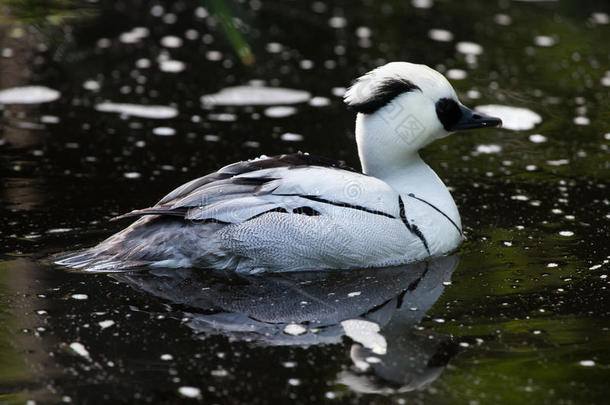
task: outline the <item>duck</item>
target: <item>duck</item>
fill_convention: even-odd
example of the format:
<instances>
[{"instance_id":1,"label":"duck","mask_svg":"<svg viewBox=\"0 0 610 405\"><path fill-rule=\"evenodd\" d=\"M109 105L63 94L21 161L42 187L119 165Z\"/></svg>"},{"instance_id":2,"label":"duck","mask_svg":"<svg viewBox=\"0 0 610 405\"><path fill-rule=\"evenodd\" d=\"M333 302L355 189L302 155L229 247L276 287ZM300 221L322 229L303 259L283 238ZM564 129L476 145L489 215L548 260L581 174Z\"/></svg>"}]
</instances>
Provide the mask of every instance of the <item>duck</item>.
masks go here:
<instances>
[{"instance_id":1,"label":"duck","mask_svg":"<svg viewBox=\"0 0 610 405\"><path fill-rule=\"evenodd\" d=\"M113 219L137 218L132 224L93 247L60 258L56 263L69 268L86 271L113 272L145 267L213 269L251 274L265 272L386 267L431 259L454 252L465 239L458 210L449 190L432 168L420 156L419 151L433 142L458 131L500 126L501 119L473 111L461 103L453 87L441 73L425 65L406 62L391 62L374 69L356 79L346 91L343 100L356 114L355 135L362 172L357 171L336 160L298 152L237 162L181 185L152 206L127 213Z\"/></svg>"}]
</instances>

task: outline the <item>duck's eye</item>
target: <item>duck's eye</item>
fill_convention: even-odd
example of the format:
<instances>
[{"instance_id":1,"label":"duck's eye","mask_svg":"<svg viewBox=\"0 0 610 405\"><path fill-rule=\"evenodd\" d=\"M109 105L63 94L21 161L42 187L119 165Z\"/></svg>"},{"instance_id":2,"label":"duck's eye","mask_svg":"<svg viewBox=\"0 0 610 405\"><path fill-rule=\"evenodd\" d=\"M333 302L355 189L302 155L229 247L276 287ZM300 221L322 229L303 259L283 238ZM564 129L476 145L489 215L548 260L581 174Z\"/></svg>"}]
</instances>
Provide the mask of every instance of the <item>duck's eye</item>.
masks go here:
<instances>
[{"instance_id":1,"label":"duck's eye","mask_svg":"<svg viewBox=\"0 0 610 405\"><path fill-rule=\"evenodd\" d=\"M455 100L448 98L443 98L436 102L436 111L438 118L443 125L444 129L448 131L461 119L462 115L461 109L460 109L458 104Z\"/></svg>"}]
</instances>

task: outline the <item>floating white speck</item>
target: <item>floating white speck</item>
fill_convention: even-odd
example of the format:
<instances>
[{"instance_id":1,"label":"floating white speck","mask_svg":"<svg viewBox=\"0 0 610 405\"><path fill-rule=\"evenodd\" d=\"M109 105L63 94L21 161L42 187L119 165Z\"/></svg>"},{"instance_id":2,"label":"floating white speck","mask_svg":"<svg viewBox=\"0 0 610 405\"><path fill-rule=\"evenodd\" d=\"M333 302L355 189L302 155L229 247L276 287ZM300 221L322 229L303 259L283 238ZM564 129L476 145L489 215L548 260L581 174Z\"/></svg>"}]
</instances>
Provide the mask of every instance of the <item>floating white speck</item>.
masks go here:
<instances>
[{"instance_id":1,"label":"floating white speck","mask_svg":"<svg viewBox=\"0 0 610 405\"><path fill-rule=\"evenodd\" d=\"M61 94L59 91L43 86L23 86L19 87L16 87L0 90L0 104L34 104L51 102L57 100Z\"/></svg>"},{"instance_id":2,"label":"floating white speck","mask_svg":"<svg viewBox=\"0 0 610 405\"><path fill-rule=\"evenodd\" d=\"M310 99L309 102L310 105L316 107L322 107L327 106L330 104L330 100L328 98L324 97L317 96Z\"/></svg>"},{"instance_id":3,"label":"floating white speck","mask_svg":"<svg viewBox=\"0 0 610 405\"><path fill-rule=\"evenodd\" d=\"M293 368L297 366L297 363L293 361L284 361L286 362L282 362L282 366L286 368Z\"/></svg>"},{"instance_id":4,"label":"floating white speck","mask_svg":"<svg viewBox=\"0 0 610 405\"><path fill-rule=\"evenodd\" d=\"M344 87L335 87L331 89L331 93L335 96L338 97L342 97L344 96L346 92L346 88Z\"/></svg>"},{"instance_id":5,"label":"floating white speck","mask_svg":"<svg viewBox=\"0 0 610 405\"><path fill-rule=\"evenodd\" d=\"M14 54L13 49L11 48L3 48L1 52L1 56L5 58L11 58Z\"/></svg>"},{"instance_id":6,"label":"floating white speck","mask_svg":"<svg viewBox=\"0 0 610 405\"><path fill-rule=\"evenodd\" d=\"M601 12L595 12L591 14L591 19L595 24L604 25L609 24L610 22L610 17L607 13Z\"/></svg>"},{"instance_id":7,"label":"floating white speck","mask_svg":"<svg viewBox=\"0 0 610 405\"><path fill-rule=\"evenodd\" d=\"M182 46L183 40L180 38L176 36L166 36L161 39L161 45L166 48L178 48Z\"/></svg>"},{"instance_id":8,"label":"floating white speck","mask_svg":"<svg viewBox=\"0 0 610 405\"><path fill-rule=\"evenodd\" d=\"M340 29L338 28L343 28L347 25L347 21L344 17L340 16L334 16L330 18L328 23L330 27Z\"/></svg>"},{"instance_id":9,"label":"floating white speck","mask_svg":"<svg viewBox=\"0 0 610 405\"><path fill-rule=\"evenodd\" d=\"M466 78L468 73L464 70L460 69L451 69L447 71L447 76L449 79L456 80L462 80Z\"/></svg>"},{"instance_id":10,"label":"floating white speck","mask_svg":"<svg viewBox=\"0 0 610 405\"><path fill-rule=\"evenodd\" d=\"M578 117L574 117L573 122L577 125L582 125L582 126L591 124L590 123L590 119L586 117L582 116L576 116Z\"/></svg>"},{"instance_id":11,"label":"floating white speck","mask_svg":"<svg viewBox=\"0 0 610 405\"><path fill-rule=\"evenodd\" d=\"M164 72L177 73L183 71L185 68L185 63L181 61L175 60L162 60L160 61L159 62L159 66L160 70Z\"/></svg>"},{"instance_id":12,"label":"floating white speck","mask_svg":"<svg viewBox=\"0 0 610 405\"><path fill-rule=\"evenodd\" d=\"M217 114L210 114L208 115L208 119L212 121L231 122L233 122L237 120L237 116L236 114L228 113L219 113Z\"/></svg>"},{"instance_id":13,"label":"floating white speck","mask_svg":"<svg viewBox=\"0 0 610 405\"><path fill-rule=\"evenodd\" d=\"M582 360L578 363L582 366L585 367L590 367L595 366L596 363L592 360Z\"/></svg>"},{"instance_id":14,"label":"floating white speck","mask_svg":"<svg viewBox=\"0 0 610 405\"><path fill-rule=\"evenodd\" d=\"M90 358L90 355L88 351L83 344L82 344L78 342L72 342L74 343L70 343L69 347L78 355L88 359Z\"/></svg>"},{"instance_id":15,"label":"floating white speck","mask_svg":"<svg viewBox=\"0 0 610 405\"><path fill-rule=\"evenodd\" d=\"M105 329L110 327L114 325L116 323L112 320L103 320L105 321L101 321L97 324L103 329Z\"/></svg>"},{"instance_id":16,"label":"floating white speck","mask_svg":"<svg viewBox=\"0 0 610 405\"><path fill-rule=\"evenodd\" d=\"M126 104L109 102L105 102L96 105L95 108L97 111L106 112L118 113L130 116L155 119L167 119L176 117L178 113L177 109L169 106L148 105Z\"/></svg>"},{"instance_id":17,"label":"floating white speck","mask_svg":"<svg viewBox=\"0 0 610 405\"><path fill-rule=\"evenodd\" d=\"M494 22L499 25L507 26L511 24L512 23L512 19L509 15L505 14L496 14L494 17Z\"/></svg>"},{"instance_id":18,"label":"floating white speck","mask_svg":"<svg viewBox=\"0 0 610 405\"><path fill-rule=\"evenodd\" d=\"M482 54L483 50L483 47L477 43L464 41L465 42L458 42L456 45L456 50L460 53L467 55L474 55L476 56Z\"/></svg>"},{"instance_id":19,"label":"floating white speck","mask_svg":"<svg viewBox=\"0 0 610 405\"><path fill-rule=\"evenodd\" d=\"M559 159L555 160L549 160L545 162L550 166L560 166L567 165L571 162L567 159Z\"/></svg>"},{"instance_id":20,"label":"floating white speck","mask_svg":"<svg viewBox=\"0 0 610 405\"><path fill-rule=\"evenodd\" d=\"M427 9L432 7L433 5L433 0L412 0L411 3L413 7L418 8Z\"/></svg>"},{"instance_id":21,"label":"floating white speck","mask_svg":"<svg viewBox=\"0 0 610 405\"><path fill-rule=\"evenodd\" d=\"M94 80L88 80L83 83L83 88L90 91L99 91L101 87L99 82Z\"/></svg>"},{"instance_id":22,"label":"floating white speck","mask_svg":"<svg viewBox=\"0 0 610 405\"><path fill-rule=\"evenodd\" d=\"M178 388L178 392L181 396L189 398L197 398L201 396L201 391L199 388L190 386L183 386Z\"/></svg>"},{"instance_id":23,"label":"floating white speck","mask_svg":"<svg viewBox=\"0 0 610 405\"><path fill-rule=\"evenodd\" d=\"M453 35L450 31L442 29L430 29L428 32L428 37L433 40L435 41L444 42L448 42L452 41L454 36Z\"/></svg>"},{"instance_id":24,"label":"floating white speck","mask_svg":"<svg viewBox=\"0 0 610 405\"><path fill-rule=\"evenodd\" d=\"M168 127L157 127L152 130L154 135L161 136L172 136L176 133L175 129Z\"/></svg>"},{"instance_id":25,"label":"floating white speck","mask_svg":"<svg viewBox=\"0 0 610 405\"><path fill-rule=\"evenodd\" d=\"M361 295L361 292L359 291L354 291L356 292L352 292L348 293L348 297L355 297Z\"/></svg>"},{"instance_id":26,"label":"floating white speck","mask_svg":"<svg viewBox=\"0 0 610 405\"><path fill-rule=\"evenodd\" d=\"M138 172L127 172L123 174L124 177L128 179L137 179L141 177L141 174Z\"/></svg>"},{"instance_id":27,"label":"floating white speck","mask_svg":"<svg viewBox=\"0 0 610 405\"><path fill-rule=\"evenodd\" d=\"M483 144L482 145L478 145L476 148L476 152L486 154L490 154L497 153L501 152L502 149L500 145L495 144L491 144L487 145Z\"/></svg>"},{"instance_id":28,"label":"floating white speck","mask_svg":"<svg viewBox=\"0 0 610 405\"><path fill-rule=\"evenodd\" d=\"M536 143L543 143L547 141L547 137L543 135L539 134L533 134L528 137L528 138L531 142Z\"/></svg>"},{"instance_id":29,"label":"floating white speck","mask_svg":"<svg viewBox=\"0 0 610 405\"><path fill-rule=\"evenodd\" d=\"M264 110L264 115L271 118L282 118L287 117L293 115L297 112L296 108L288 106L275 106L273 107L269 107Z\"/></svg>"},{"instance_id":30,"label":"floating white speck","mask_svg":"<svg viewBox=\"0 0 610 405\"><path fill-rule=\"evenodd\" d=\"M555 39L553 37L549 36L540 35L535 37L534 40L535 45L539 46L540 47L551 47L555 45L556 43Z\"/></svg>"},{"instance_id":31,"label":"floating white speck","mask_svg":"<svg viewBox=\"0 0 610 405\"><path fill-rule=\"evenodd\" d=\"M170 354L162 354L160 357L161 360L165 361L169 361L173 360L173 356Z\"/></svg>"},{"instance_id":32,"label":"floating white speck","mask_svg":"<svg viewBox=\"0 0 610 405\"><path fill-rule=\"evenodd\" d=\"M300 380L296 378L292 378L288 380L288 384L292 386L296 386L300 385Z\"/></svg>"},{"instance_id":33,"label":"floating white speck","mask_svg":"<svg viewBox=\"0 0 610 405\"><path fill-rule=\"evenodd\" d=\"M216 93L202 96L201 101L204 105L219 106L245 106L268 105L296 104L306 102L311 98L311 94L305 91L286 88L258 86L249 85L247 86L238 86L225 88Z\"/></svg>"},{"instance_id":34,"label":"floating white speck","mask_svg":"<svg viewBox=\"0 0 610 405\"><path fill-rule=\"evenodd\" d=\"M307 330L303 325L297 324L289 324L284 327L284 328L283 332L289 335L296 336L304 334L308 331Z\"/></svg>"},{"instance_id":35,"label":"floating white speck","mask_svg":"<svg viewBox=\"0 0 610 405\"><path fill-rule=\"evenodd\" d=\"M122 33L119 37L119 41L123 43L130 44L140 42L144 38L148 36L150 32L147 28L143 27L135 27L130 31Z\"/></svg>"},{"instance_id":36,"label":"floating white speck","mask_svg":"<svg viewBox=\"0 0 610 405\"><path fill-rule=\"evenodd\" d=\"M303 135L294 133L283 133L280 138L282 141L291 142L298 142L303 141L304 138Z\"/></svg>"},{"instance_id":37,"label":"floating white speck","mask_svg":"<svg viewBox=\"0 0 610 405\"><path fill-rule=\"evenodd\" d=\"M271 42L267 44L265 48L267 52L275 54L280 53L283 49L283 45L279 43L275 42Z\"/></svg>"},{"instance_id":38,"label":"floating white speck","mask_svg":"<svg viewBox=\"0 0 610 405\"><path fill-rule=\"evenodd\" d=\"M228 371L224 369L214 369L216 370L212 370L210 374L215 377L224 377L228 375Z\"/></svg>"},{"instance_id":39,"label":"floating white speck","mask_svg":"<svg viewBox=\"0 0 610 405\"><path fill-rule=\"evenodd\" d=\"M528 201L529 199L530 198L524 195L514 195L510 197L512 200L523 201Z\"/></svg>"},{"instance_id":40,"label":"floating white speck","mask_svg":"<svg viewBox=\"0 0 610 405\"><path fill-rule=\"evenodd\" d=\"M143 58L139 58L135 63L136 67L140 69L145 69L150 68L150 67L152 64L150 60L151 59Z\"/></svg>"},{"instance_id":41,"label":"floating white speck","mask_svg":"<svg viewBox=\"0 0 610 405\"><path fill-rule=\"evenodd\" d=\"M385 354L387 350L387 340L379 333L380 329L379 324L369 321L357 319L351 319L340 322L347 336L371 350L375 353L381 355Z\"/></svg>"},{"instance_id":42,"label":"floating white speck","mask_svg":"<svg viewBox=\"0 0 610 405\"><path fill-rule=\"evenodd\" d=\"M596 264L598 265L594 265L589 268L589 270L596 270L602 267L602 265L600 264Z\"/></svg>"},{"instance_id":43,"label":"floating white speck","mask_svg":"<svg viewBox=\"0 0 610 405\"><path fill-rule=\"evenodd\" d=\"M574 232L570 231L561 231L560 230L559 235L566 237L569 237L574 235Z\"/></svg>"},{"instance_id":44,"label":"floating white speck","mask_svg":"<svg viewBox=\"0 0 610 405\"><path fill-rule=\"evenodd\" d=\"M48 124L56 124L60 122L60 118L56 116L48 115L42 115L40 119L41 123Z\"/></svg>"},{"instance_id":45,"label":"floating white speck","mask_svg":"<svg viewBox=\"0 0 610 405\"><path fill-rule=\"evenodd\" d=\"M475 109L480 112L501 118L503 123L501 127L511 130L528 130L534 128L535 125L539 124L542 120L541 116L533 111L525 108L500 105L495 105L485 105L477 106Z\"/></svg>"},{"instance_id":46,"label":"floating white speck","mask_svg":"<svg viewBox=\"0 0 610 405\"><path fill-rule=\"evenodd\" d=\"M356 36L360 38L370 38L372 34L372 32L370 28L365 26L359 26L356 30Z\"/></svg>"},{"instance_id":47,"label":"floating white speck","mask_svg":"<svg viewBox=\"0 0 610 405\"><path fill-rule=\"evenodd\" d=\"M71 297L72 299L79 300L86 300L88 299L88 295L86 294L72 294Z\"/></svg>"}]
</instances>

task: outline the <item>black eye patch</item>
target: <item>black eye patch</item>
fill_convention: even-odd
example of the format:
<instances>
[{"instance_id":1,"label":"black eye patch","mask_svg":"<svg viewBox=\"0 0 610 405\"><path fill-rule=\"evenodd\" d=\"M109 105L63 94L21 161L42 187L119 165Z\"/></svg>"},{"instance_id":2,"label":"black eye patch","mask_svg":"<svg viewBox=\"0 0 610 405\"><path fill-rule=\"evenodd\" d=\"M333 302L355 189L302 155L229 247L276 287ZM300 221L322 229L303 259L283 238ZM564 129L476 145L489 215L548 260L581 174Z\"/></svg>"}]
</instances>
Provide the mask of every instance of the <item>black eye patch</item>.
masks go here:
<instances>
[{"instance_id":1,"label":"black eye patch","mask_svg":"<svg viewBox=\"0 0 610 405\"><path fill-rule=\"evenodd\" d=\"M443 98L435 103L436 109L436 113L438 118L443 125L444 129L448 131L462 118L462 113L457 102L452 99L448 98Z\"/></svg>"},{"instance_id":2,"label":"black eye patch","mask_svg":"<svg viewBox=\"0 0 610 405\"><path fill-rule=\"evenodd\" d=\"M416 90L422 90L416 85L406 79L397 77L395 78L389 78L379 85L377 89L368 97L363 102L348 104L348 107L358 112L366 114L372 114L389 103L400 94Z\"/></svg>"}]
</instances>

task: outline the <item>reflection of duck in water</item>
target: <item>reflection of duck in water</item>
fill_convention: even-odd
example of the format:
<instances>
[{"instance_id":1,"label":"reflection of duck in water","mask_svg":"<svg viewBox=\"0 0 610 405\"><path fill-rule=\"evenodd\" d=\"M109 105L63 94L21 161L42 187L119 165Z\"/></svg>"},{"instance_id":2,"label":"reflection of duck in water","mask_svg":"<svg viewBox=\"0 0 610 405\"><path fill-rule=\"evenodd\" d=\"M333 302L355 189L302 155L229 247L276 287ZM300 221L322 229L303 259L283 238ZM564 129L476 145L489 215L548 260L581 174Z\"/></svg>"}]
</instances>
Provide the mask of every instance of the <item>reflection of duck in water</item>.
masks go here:
<instances>
[{"instance_id":1,"label":"reflection of duck in water","mask_svg":"<svg viewBox=\"0 0 610 405\"><path fill-rule=\"evenodd\" d=\"M178 316L188 318L186 324L196 333L204 337L220 334L232 340L247 341L254 345L263 346L293 345L306 346L319 344L338 343L347 335L355 342L350 350L354 366L340 373L339 380L358 391L371 392L401 391L413 389L438 377L451 357L456 353L457 345L445 337L431 339L428 332L420 333L413 328L438 299L458 262L457 256L449 256L430 261L388 268L362 270L269 274L264 277L230 275L214 273L213 277L195 270L158 269L147 272L115 274L111 277L177 305L183 310Z\"/></svg>"},{"instance_id":2,"label":"reflection of duck in water","mask_svg":"<svg viewBox=\"0 0 610 405\"><path fill-rule=\"evenodd\" d=\"M359 78L346 93L345 103L357 112L356 137L363 173L356 172L335 161L303 154L268 157L233 164L177 188L152 207L134 211L122 217L141 217L134 224L87 251L73 255L57 262L70 267L91 270L114 270L146 265L175 268L198 268L234 269L241 272L304 270L392 266L443 255L457 248L463 239L459 214L449 191L432 169L420 158L418 151L432 142L456 131L500 125L500 119L473 112L460 103L454 90L444 76L426 66L402 62L393 62L380 67Z\"/></svg>"}]
</instances>

